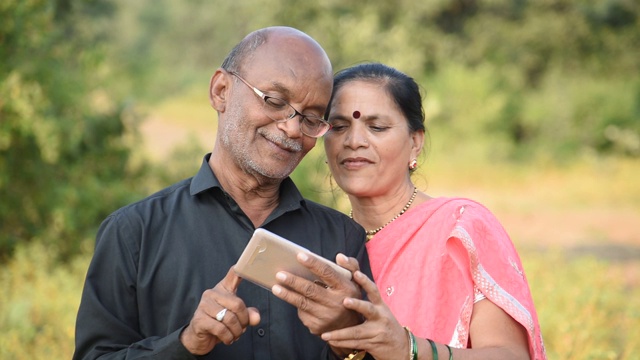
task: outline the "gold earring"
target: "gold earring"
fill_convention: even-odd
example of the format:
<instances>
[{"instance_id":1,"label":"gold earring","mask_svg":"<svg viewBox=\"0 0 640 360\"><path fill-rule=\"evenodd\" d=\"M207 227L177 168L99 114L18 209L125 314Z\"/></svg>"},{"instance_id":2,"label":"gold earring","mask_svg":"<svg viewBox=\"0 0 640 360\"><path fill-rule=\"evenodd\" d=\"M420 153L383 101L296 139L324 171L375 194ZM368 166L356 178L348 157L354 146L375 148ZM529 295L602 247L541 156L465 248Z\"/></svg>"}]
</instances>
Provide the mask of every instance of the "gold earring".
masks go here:
<instances>
[{"instance_id":1,"label":"gold earring","mask_svg":"<svg viewBox=\"0 0 640 360\"><path fill-rule=\"evenodd\" d=\"M409 166L408 166L411 171L416 169L418 165L417 166L417 161L418 160L414 159L409 163Z\"/></svg>"}]
</instances>

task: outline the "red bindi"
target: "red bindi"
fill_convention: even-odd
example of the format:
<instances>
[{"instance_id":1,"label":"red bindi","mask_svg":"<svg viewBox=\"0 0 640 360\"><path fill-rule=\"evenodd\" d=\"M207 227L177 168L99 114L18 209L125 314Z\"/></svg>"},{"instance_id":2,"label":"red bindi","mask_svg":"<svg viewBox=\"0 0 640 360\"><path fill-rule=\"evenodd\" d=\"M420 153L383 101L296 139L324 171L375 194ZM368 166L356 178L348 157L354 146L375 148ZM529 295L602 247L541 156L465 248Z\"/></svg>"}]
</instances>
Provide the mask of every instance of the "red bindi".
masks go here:
<instances>
[{"instance_id":1,"label":"red bindi","mask_svg":"<svg viewBox=\"0 0 640 360\"><path fill-rule=\"evenodd\" d=\"M357 111L352 112L354 113L352 114L355 119L358 119L361 115L361 113L360 112L356 110Z\"/></svg>"}]
</instances>

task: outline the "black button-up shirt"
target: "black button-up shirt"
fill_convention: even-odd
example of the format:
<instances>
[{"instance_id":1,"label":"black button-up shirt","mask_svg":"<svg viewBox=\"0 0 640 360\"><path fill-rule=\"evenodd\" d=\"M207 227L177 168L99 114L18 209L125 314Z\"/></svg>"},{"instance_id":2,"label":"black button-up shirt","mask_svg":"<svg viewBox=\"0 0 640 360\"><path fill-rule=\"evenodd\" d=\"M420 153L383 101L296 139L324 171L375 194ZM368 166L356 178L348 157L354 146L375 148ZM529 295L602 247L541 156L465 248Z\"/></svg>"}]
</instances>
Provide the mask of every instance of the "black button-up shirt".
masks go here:
<instances>
[{"instance_id":1,"label":"black button-up shirt","mask_svg":"<svg viewBox=\"0 0 640 360\"><path fill-rule=\"evenodd\" d=\"M74 359L115 359L143 358L162 359L194 359L179 341L180 332L189 322L205 290L216 285L236 262L254 231L254 226L238 205L222 188L209 166L207 154L197 175L116 211L105 220L98 231L95 250L87 275L76 324L76 349ZM296 308L272 295L270 291L243 280L236 293L247 305L259 308L261 323L251 328L231 345L218 344L204 359L244 359L267 360L332 358L325 342L311 333L299 320ZM370 274L369 264L364 245L365 231L345 215L322 205L303 199L293 182L288 178L280 185L280 204L261 226L333 261L339 252L358 259L364 272Z\"/></svg>"}]
</instances>

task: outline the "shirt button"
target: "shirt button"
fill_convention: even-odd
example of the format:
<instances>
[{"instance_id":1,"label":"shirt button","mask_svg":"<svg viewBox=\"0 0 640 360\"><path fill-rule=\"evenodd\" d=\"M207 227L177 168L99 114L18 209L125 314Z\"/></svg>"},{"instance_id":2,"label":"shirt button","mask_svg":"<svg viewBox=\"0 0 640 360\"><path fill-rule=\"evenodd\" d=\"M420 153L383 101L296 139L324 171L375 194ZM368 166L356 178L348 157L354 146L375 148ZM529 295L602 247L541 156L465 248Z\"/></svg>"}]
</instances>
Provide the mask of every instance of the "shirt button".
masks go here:
<instances>
[{"instance_id":1,"label":"shirt button","mask_svg":"<svg viewBox=\"0 0 640 360\"><path fill-rule=\"evenodd\" d=\"M261 337L263 337L265 334L265 330L263 328L259 328L257 331L258 335Z\"/></svg>"}]
</instances>

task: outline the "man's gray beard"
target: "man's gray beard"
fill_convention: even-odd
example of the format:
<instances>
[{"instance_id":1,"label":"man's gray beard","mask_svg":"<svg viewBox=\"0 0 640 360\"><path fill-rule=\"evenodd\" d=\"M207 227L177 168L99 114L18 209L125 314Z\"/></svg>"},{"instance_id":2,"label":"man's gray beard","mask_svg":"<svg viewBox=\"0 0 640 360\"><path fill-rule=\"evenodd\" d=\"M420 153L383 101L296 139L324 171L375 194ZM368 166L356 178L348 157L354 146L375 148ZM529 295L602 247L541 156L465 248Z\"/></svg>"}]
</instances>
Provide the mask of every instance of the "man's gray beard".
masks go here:
<instances>
[{"instance_id":1,"label":"man's gray beard","mask_svg":"<svg viewBox=\"0 0 640 360\"><path fill-rule=\"evenodd\" d=\"M258 161L250 156L249 149L238 144L244 144L244 137L236 131L231 129L224 129L224 133L221 139L222 143L229 151L244 172L250 175L264 178L269 181L278 182L289 176L298 164L297 162L289 164L284 168L275 168L262 166ZM271 141L277 141L294 150L301 151L302 147L300 144L284 136L275 136L267 134L264 130L258 129L259 134L268 136ZM227 123L227 126L233 126Z\"/></svg>"}]
</instances>

